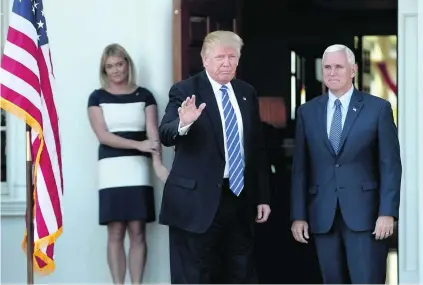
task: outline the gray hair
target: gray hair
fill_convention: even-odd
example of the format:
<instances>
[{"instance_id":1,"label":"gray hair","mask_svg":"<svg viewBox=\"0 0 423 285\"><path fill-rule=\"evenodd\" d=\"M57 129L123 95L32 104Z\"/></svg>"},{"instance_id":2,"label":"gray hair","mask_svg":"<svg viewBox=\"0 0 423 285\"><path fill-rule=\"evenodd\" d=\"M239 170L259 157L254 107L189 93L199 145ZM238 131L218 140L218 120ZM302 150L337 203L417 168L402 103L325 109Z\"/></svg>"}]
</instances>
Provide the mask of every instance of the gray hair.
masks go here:
<instances>
[{"instance_id":1,"label":"gray hair","mask_svg":"<svg viewBox=\"0 0 423 285\"><path fill-rule=\"evenodd\" d=\"M243 45L243 41L240 36L235 33L231 31L222 31L218 30L220 31L215 31L210 33L205 37L201 51L201 55L204 59L214 47L219 45L224 46L229 46L235 49L239 58L241 55L241 50Z\"/></svg>"},{"instance_id":2,"label":"gray hair","mask_svg":"<svg viewBox=\"0 0 423 285\"><path fill-rule=\"evenodd\" d=\"M99 70L100 74L100 83L102 88L107 88L108 82L107 75L105 69L105 64L108 57L112 56L121 57L127 62L128 66L128 86L136 86L136 73L133 61L129 54L121 45L115 43L107 46L104 49L101 57Z\"/></svg>"},{"instance_id":3,"label":"gray hair","mask_svg":"<svg viewBox=\"0 0 423 285\"><path fill-rule=\"evenodd\" d=\"M335 44L326 48L326 49L323 54L322 59L322 63L327 53L336 52L342 51L345 52L348 62L352 65L356 64L355 60L355 56L351 49L344 45L339 44Z\"/></svg>"}]
</instances>

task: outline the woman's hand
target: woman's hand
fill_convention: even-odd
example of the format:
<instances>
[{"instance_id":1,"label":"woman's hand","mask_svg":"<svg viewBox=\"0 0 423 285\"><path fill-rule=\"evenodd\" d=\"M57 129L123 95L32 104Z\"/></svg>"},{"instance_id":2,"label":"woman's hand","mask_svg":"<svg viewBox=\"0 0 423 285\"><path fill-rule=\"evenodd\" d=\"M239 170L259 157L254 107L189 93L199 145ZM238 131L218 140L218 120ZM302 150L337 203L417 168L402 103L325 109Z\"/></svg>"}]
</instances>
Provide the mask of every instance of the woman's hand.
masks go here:
<instances>
[{"instance_id":1,"label":"woman's hand","mask_svg":"<svg viewBox=\"0 0 423 285\"><path fill-rule=\"evenodd\" d=\"M148 139L143 141L137 142L136 147L136 149L140 151L141 152L146 152L158 155L160 154L160 150L161 145L159 141L149 140Z\"/></svg>"}]
</instances>

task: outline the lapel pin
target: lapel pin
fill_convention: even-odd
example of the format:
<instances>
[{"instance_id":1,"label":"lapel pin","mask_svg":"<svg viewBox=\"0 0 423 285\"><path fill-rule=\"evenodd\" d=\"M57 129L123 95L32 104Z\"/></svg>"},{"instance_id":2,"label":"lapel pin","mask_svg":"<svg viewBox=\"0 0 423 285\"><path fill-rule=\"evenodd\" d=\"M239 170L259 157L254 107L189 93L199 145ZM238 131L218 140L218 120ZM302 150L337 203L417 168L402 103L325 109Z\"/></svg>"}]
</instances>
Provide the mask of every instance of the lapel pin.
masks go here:
<instances>
[{"instance_id":1,"label":"lapel pin","mask_svg":"<svg viewBox=\"0 0 423 285\"><path fill-rule=\"evenodd\" d=\"M355 112L358 110L354 107L353 110Z\"/></svg>"},{"instance_id":2,"label":"lapel pin","mask_svg":"<svg viewBox=\"0 0 423 285\"><path fill-rule=\"evenodd\" d=\"M243 96L243 100L246 100L245 96L244 98Z\"/></svg>"}]
</instances>

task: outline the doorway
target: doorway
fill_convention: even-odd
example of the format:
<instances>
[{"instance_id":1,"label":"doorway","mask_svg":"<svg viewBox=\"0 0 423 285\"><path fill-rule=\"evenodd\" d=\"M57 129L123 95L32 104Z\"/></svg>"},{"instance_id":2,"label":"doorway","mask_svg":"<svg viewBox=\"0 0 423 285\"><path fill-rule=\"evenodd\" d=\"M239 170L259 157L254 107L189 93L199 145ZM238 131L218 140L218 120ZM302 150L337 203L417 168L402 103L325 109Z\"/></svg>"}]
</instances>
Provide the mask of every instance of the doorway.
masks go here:
<instances>
[{"instance_id":1,"label":"doorway","mask_svg":"<svg viewBox=\"0 0 423 285\"><path fill-rule=\"evenodd\" d=\"M321 76L321 57L326 47L335 43L347 45L354 51L359 68L355 84L356 88L388 100L392 105L396 122L397 114L396 80L397 58L397 1L338 1L305 0L293 1L251 1L245 0L243 4L241 36L245 42L240 67L240 77L254 86L258 91L261 105L272 105L279 100L284 101L284 107L279 108L279 112L272 110L273 114L285 114L285 122L278 121L275 116L263 113L270 107L261 107L269 153L272 160L273 183L272 216L268 224L257 226L257 265L260 283L321 283L321 278L313 244L303 245L294 242L290 232L289 210L290 190L291 155L294 142L295 117L297 109L300 105L326 91ZM397 253L398 245L396 232L391 241L391 251L388 258L387 284L398 284ZM277 122L284 127L278 127L273 122ZM280 260L276 265L274 260Z\"/></svg>"}]
</instances>

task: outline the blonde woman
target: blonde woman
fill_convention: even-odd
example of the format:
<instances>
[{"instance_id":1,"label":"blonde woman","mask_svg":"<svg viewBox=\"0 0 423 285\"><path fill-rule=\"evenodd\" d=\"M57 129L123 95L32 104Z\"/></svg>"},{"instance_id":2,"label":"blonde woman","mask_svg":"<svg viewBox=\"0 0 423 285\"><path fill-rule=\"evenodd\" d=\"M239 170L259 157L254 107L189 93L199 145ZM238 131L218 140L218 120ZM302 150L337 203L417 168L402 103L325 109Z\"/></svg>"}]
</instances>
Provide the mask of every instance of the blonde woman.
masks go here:
<instances>
[{"instance_id":1,"label":"blonde woman","mask_svg":"<svg viewBox=\"0 0 423 285\"><path fill-rule=\"evenodd\" d=\"M98 155L99 221L100 225L107 225L108 233L108 245L107 252L110 271L115 284L124 284L126 269L126 259L124 245L125 232L128 231L130 243L129 256L129 272L132 284L141 284L146 258L147 247L145 237L145 223L155 221L154 192L150 178L150 169L152 165L156 174L163 182L167 179L168 171L161 162L161 145L158 138L157 104L154 97L150 91L142 87L136 85L134 63L125 49L117 44L111 44L104 49L101 59L100 70L101 88L94 91L90 96L88 102L88 113L91 126L100 143Z\"/></svg>"}]
</instances>

